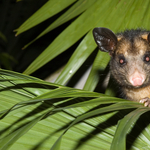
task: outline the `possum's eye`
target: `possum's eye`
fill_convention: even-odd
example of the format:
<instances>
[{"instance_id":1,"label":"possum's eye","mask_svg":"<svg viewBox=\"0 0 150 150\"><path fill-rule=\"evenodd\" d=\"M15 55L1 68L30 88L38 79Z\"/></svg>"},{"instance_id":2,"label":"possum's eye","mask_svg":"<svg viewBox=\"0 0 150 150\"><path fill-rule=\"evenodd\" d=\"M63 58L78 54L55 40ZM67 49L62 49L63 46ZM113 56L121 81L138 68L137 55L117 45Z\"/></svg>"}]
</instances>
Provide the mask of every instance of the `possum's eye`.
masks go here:
<instances>
[{"instance_id":1,"label":"possum's eye","mask_svg":"<svg viewBox=\"0 0 150 150\"><path fill-rule=\"evenodd\" d=\"M150 62L150 55L148 54L147 53L144 57L144 61L146 62Z\"/></svg>"},{"instance_id":2,"label":"possum's eye","mask_svg":"<svg viewBox=\"0 0 150 150\"><path fill-rule=\"evenodd\" d=\"M120 56L119 59L119 64L122 65L126 64L126 61L124 56Z\"/></svg>"}]
</instances>

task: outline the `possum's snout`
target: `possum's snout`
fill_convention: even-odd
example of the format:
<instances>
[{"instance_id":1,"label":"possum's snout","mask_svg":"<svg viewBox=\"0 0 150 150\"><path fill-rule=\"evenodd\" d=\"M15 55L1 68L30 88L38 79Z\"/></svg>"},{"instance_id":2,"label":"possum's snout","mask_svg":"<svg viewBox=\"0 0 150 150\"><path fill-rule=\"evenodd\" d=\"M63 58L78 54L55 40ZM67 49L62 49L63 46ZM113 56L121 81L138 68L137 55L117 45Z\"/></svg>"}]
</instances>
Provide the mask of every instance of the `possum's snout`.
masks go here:
<instances>
[{"instance_id":1,"label":"possum's snout","mask_svg":"<svg viewBox=\"0 0 150 150\"><path fill-rule=\"evenodd\" d=\"M135 72L129 77L129 81L132 85L136 87L140 86L144 83L145 79L145 76L137 71Z\"/></svg>"}]
</instances>

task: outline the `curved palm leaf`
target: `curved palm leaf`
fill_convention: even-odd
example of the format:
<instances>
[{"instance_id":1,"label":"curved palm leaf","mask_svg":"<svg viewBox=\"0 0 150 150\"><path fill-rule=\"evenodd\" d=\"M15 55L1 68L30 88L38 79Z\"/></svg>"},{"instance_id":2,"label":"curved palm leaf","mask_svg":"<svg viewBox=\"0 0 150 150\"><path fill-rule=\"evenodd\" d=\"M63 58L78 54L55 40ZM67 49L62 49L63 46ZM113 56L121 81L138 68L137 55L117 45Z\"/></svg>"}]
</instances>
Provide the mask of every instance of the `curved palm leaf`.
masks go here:
<instances>
[{"instance_id":1,"label":"curved palm leaf","mask_svg":"<svg viewBox=\"0 0 150 150\"><path fill-rule=\"evenodd\" d=\"M17 32L16 36L17 35L33 27L49 18L58 13L70 5L77 0L66 0L62 1L60 0L54 1L56 0L52 0L50 1L49 1L40 9L30 18L22 25L17 29L14 31L18 31ZM50 8L52 9L49 9Z\"/></svg>"},{"instance_id":2,"label":"curved palm leaf","mask_svg":"<svg viewBox=\"0 0 150 150\"><path fill-rule=\"evenodd\" d=\"M28 76L9 71L0 70L1 87L0 94L1 99L0 112L1 119L0 124L1 127L0 132L0 150L12 149L16 149L20 147L24 150L35 149L49 149L50 147L53 149L83 149L91 149L95 150L102 149L115 149L114 145L116 145L120 139L118 136L124 137L125 142L125 137L133 127L133 123L144 113L150 110L149 108L146 108L141 104L113 97L98 93L75 89L55 84L50 83ZM133 134L136 137L133 145L131 145L132 148L141 149L144 147L148 147L149 135L144 131L149 131L149 125L143 131L143 125L139 123L138 126L140 129L139 135ZM124 143L120 142L121 147L125 148ZM119 119L120 121L117 128L116 125ZM111 146L112 139L114 144ZM144 142L140 143L142 139ZM127 110L122 112L121 110ZM130 123L126 122L130 121Z\"/></svg>"}]
</instances>

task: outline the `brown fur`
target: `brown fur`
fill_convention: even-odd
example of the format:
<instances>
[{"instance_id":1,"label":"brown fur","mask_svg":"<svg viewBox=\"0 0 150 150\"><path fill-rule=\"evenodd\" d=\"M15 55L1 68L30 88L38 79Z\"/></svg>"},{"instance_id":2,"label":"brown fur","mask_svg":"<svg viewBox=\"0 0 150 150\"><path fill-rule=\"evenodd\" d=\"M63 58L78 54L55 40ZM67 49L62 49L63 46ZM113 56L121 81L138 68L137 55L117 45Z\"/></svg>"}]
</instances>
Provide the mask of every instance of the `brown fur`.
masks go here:
<instances>
[{"instance_id":1,"label":"brown fur","mask_svg":"<svg viewBox=\"0 0 150 150\"><path fill-rule=\"evenodd\" d=\"M120 86L126 98L133 101L138 101L138 102L142 100L142 103L145 103L145 106L149 106L150 108L150 31L143 30L139 29L135 30L127 30L123 32L116 35L110 30L106 28L95 28L93 31L94 38L97 44L102 51L108 52L111 56L110 66L110 70L111 74Z\"/></svg>"},{"instance_id":2,"label":"brown fur","mask_svg":"<svg viewBox=\"0 0 150 150\"><path fill-rule=\"evenodd\" d=\"M147 35L144 34L144 36L140 35L133 38L132 41L129 39L124 38L126 37L119 38L119 39L116 50L114 52L115 57L112 59L116 59L115 61L119 61L116 58L118 57L116 56L122 55L126 57L130 62L128 62L129 65L123 68L119 67L113 67L117 65L113 63L112 63L113 60L110 62L113 64L109 64L111 65L111 72L114 77L119 84L122 85L124 93L125 93L127 99L129 99L135 101L139 101L143 98L148 97L150 98L150 84L149 80L145 80L149 83L147 83L142 87L137 88L133 87L130 84L128 80L129 80L130 73L131 74L138 68L141 72L142 74L146 74L148 77L149 75L150 66L148 67L149 69L147 72L146 69L142 69L144 68L144 64L142 60L140 58L149 50L150 52L150 48L149 44L145 38L147 38ZM117 73L120 72L123 74L124 74L125 78L121 78L118 76L123 76ZM149 77L145 78L148 79L148 78ZM115 68L115 70L113 69Z\"/></svg>"},{"instance_id":3,"label":"brown fur","mask_svg":"<svg viewBox=\"0 0 150 150\"><path fill-rule=\"evenodd\" d=\"M127 99L134 101L137 101L138 102L142 99L146 97L149 97L150 99L150 86L146 86L146 87L136 89L132 88L132 89L125 88L124 91Z\"/></svg>"}]
</instances>

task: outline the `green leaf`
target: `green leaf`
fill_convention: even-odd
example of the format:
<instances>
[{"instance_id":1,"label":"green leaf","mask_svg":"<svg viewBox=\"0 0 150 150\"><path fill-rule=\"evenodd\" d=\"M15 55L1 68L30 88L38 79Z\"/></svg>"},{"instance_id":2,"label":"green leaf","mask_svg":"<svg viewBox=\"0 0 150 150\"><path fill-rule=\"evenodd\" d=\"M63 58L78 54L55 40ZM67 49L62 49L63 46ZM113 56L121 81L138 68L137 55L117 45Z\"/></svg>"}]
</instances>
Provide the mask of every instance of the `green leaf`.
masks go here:
<instances>
[{"instance_id":1,"label":"green leaf","mask_svg":"<svg viewBox=\"0 0 150 150\"><path fill-rule=\"evenodd\" d=\"M0 70L1 74L0 79L2 79L0 86L0 96L1 102L0 109L6 105L6 109L3 109L0 113L4 115L2 120L0 122L1 127L0 132L1 133L0 138L5 149L12 145L10 149L17 149L20 147L24 147L23 150L32 149L48 149L51 147L54 149L79 149L86 150L90 148L94 150L103 149L109 149L115 132L117 122L123 114L117 112L115 111L122 110L127 111L125 110L132 108L140 108L149 109L142 106L142 104L109 96L99 93L92 92L76 89L66 87L36 79L29 76L17 73L10 71ZM140 139L144 140L145 137L140 136L136 141L134 146L139 148ZM45 115L39 123L38 117L43 117L40 115ZM35 89L39 91L39 95L35 95ZM99 104L113 104L111 105L102 105ZM149 135L145 133L141 133L147 136ZM145 146L146 143L141 143ZM84 140L84 143L80 142ZM39 89L39 84L41 86ZM32 84L29 83L36 83Z\"/></svg>"},{"instance_id":2,"label":"green leaf","mask_svg":"<svg viewBox=\"0 0 150 150\"><path fill-rule=\"evenodd\" d=\"M46 3L35 13L27 20L17 29L14 31L17 31L16 36L21 33L35 26L49 18L53 16L64 9L70 5L77 0L62 0L64 1L58 0L51 0Z\"/></svg>"},{"instance_id":3,"label":"green leaf","mask_svg":"<svg viewBox=\"0 0 150 150\"><path fill-rule=\"evenodd\" d=\"M0 140L0 144L1 142L0 146L0 150L6 150L12 146L12 143L13 145L15 141L16 143L16 139L17 140L23 135L31 129L36 123L42 119L44 115L40 116L42 117L39 117L36 119L30 122L19 129L18 129L7 136L1 139Z\"/></svg>"},{"instance_id":4,"label":"green leaf","mask_svg":"<svg viewBox=\"0 0 150 150\"><path fill-rule=\"evenodd\" d=\"M94 91L95 87L96 87L100 79L100 74L104 74L103 73L109 62L110 58L110 56L106 53L99 51L94 61L90 74L88 78L84 87L84 90L93 91Z\"/></svg>"},{"instance_id":5,"label":"green leaf","mask_svg":"<svg viewBox=\"0 0 150 150\"><path fill-rule=\"evenodd\" d=\"M143 17L146 9L148 5L148 1L147 0L143 3L140 1L120 1L118 4L118 1L113 1L113 2L109 0L110 1L97 1L92 5L84 12L69 26L53 41L37 59L26 69L24 73L29 74L30 74L41 67L54 58L66 50L70 47L75 43L89 31L93 28L99 26L103 27L107 27L111 29L115 32L117 32L123 30L127 28L135 28L140 26L148 28L143 22ZM141 11L139 11L141 6L142 7ZM135 18L137 18L141 21L136 21L138 20ZM104 14L102 15L99 14Z\"/></svg>"},{"instance_id":6,"label":"green leaf","mask_svg":"<svg viewBox=\"0 0 150 150\"><path fill-rule=\"evenodd\" d=\"M94 27L94 25L97 21L97 17L99 13L103 11L104 7L103 9L98 9L99 1L98 1L95 3L87 10L80 16L66 29L51 43L39 57L23 72L26 74L30 74L36 70L38 69L49 61L63 52L71 46L87 33L90 29ZM106 1L101 2L104 3L106 3ZM91 15L91 17L87 17L87 16ZM85 21L84 22L84 23L81 22ZM95 43L94 40L93 43ZM88 23L88 27L87 25Z\"/></svg>"},{"instance_id":7,"label":"green leaf","mask_svg":"<svg viewBox=\"0 0 150 150\"><path fill-rule=\"evenodd\" d=\"M28 80L38 80L41 81L42 80L31 76L25 75L24 74L21 74L13 71L5 70L4 69L0 69L0 74L2 78L5 76L6 77L6 76L9 77L9 79L28 79ZM3 75L5 75L3 76Z\"/></svg>"},{"instance_id":8,"label":"green leaf","mask_svg":"<svg viewBox=\"0 0 150 150\"><path fill-rule=\"evenodd\" d=\"M62 134L57 141L55 143L50 150L60 150L61 146Z\"/></svg>"},{"instance_id":9,"label":"green leaf","mask_svg":"<svg viewBox=\"0 0 150 150\"><path fill-rule=\"evenodd\" d=\"M57 19L38 36L32 41L29 44L25 45L23 49L24 49L34 42L35 41L47 33L59 26L68 21L77 16L87 9L94 3L95 3L96 0L78 0L74 5L63 14Z\"/></svg>"},{"instance_id":10,"label":"green leaf","mask_svg":"<svg viewBox=\"0 0 150 150\"><path fill-rule=\"evenodd\" d=\"M143 107L139 108L133 111L127 115L120 121L119 122L119 123L117 127L115 135L111 146L111 150L122 149L122 150L126 150L126 136L129 132L139 117L144 113L148 111L150 111L150 109L146 107Z\"/></svg>"},{"instance_id":11,"label":"green leaf","mask_svg":"<svg viewBox=\"0 0 150 150\"><path fill-rule=\"evenodd\" d=\"M81 66L84 62L90 55L94 50L96 46L96 45L93 41L92 33L90 31L82 41L74 53L71 57L70 59L61 73L55 82L55 83L59 84L63 84L64 85L75 73ZM90 45L90 46L87 45L91 44Z\"/></svg>"},{"instance_id":12,"label":"green leaf","mask_svg":"<svg viewBox=\"0 0 150 150\"><path fill-rule=\"evenodd\" d=\"M51 148L56 149L57 144L56 143L59 143L59 145L61 141L63 136L71 127L77 123L86 119L93 116L102 114L103 113L107 113L113 111L115 111L123 109L135 108L140 106L140 104L135 104L128 102L120 102L120 103L112 105L102 108L97 109L86 113L76 118L67 128L63 133L58 139L54 145L53 146L53 147Z\"/></svg>"}]
</instances>

